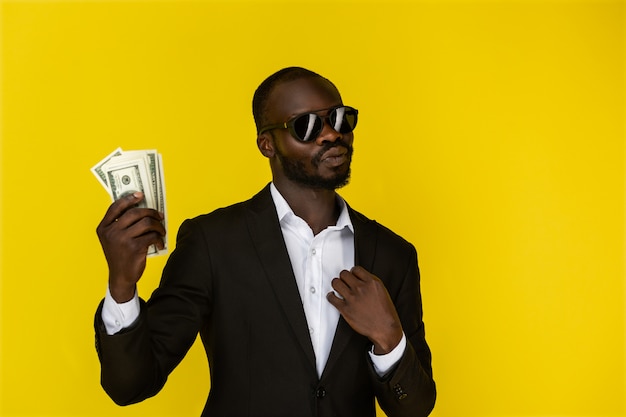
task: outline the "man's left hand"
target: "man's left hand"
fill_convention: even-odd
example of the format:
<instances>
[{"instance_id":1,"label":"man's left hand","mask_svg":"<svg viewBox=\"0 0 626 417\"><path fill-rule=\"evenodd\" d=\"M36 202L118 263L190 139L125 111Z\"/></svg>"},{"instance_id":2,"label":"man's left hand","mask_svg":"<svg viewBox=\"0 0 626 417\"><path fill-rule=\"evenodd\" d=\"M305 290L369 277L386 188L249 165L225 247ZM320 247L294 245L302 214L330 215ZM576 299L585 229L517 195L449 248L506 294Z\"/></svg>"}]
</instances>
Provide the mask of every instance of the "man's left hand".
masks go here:
<instances>
[{"instance_id":1,"label":"man's left hand","mask_svg":"<svg viewBox=\"0 0 626 417\"><path fill-rule=\"evenodd\" d=\"M333 279L331 284L333 288L342 298L338 297L332 292L327 293L327 299L340 313L351 327L358 333L367 337L374 344L374 354L381 355L391 352L398 344L402 338L403 330L397 313L393 303L384 285L380 279L360 266L355 266L351 271L343 270L338 277Z\"/></svg>"}]
</instances>

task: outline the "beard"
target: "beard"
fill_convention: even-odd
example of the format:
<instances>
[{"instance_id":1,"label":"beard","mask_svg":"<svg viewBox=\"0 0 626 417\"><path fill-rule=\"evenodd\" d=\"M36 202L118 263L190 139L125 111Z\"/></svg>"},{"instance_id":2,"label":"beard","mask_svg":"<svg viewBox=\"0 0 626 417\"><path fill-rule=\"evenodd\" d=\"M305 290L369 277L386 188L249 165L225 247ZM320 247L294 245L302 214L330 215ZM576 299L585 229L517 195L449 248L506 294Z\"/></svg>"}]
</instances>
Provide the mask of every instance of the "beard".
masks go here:
<instances>
[{"instance_id":1,"label":"beard","mask_svg":"<svg viewBox=\"0 0 626 417\"><path fill-rule=\"evenodd\" d=\"M341 146L347 149L347 155L348 165L347 170L342 166L336 168L334 175L327 177L323 177L319 175L307 173L305 165L302 161L293 160L287 157L278 149L276 149L277 156L283 168L285 176L290 180L310 188L321 189L333 191L348 184L350 179L350 166L353 150L351 146L340 140L333 143L326 143L323 147L314 157L311 161L311 165L315 168L319 168L323 154L333 147Z\"/></svg>"}]
</instances>

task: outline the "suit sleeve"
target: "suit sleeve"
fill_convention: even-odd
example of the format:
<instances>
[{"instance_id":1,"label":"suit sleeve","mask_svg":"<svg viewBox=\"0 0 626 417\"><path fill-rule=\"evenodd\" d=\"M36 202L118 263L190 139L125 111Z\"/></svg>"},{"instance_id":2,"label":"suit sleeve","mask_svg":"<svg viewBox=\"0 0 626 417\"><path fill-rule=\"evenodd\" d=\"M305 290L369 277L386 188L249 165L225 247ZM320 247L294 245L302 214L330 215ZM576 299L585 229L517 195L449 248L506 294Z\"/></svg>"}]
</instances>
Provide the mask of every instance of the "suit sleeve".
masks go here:
<instances>
[{"instance_id":1,"label":"suit sleeve","mask_svg":"<svg viewBox=\"0 0 626 417\"><path fill-rule=\"evenodd\" d=\"M431 353L425 339L420 288L420 278L415 249L411 246L411 255L405 275L397 291L391 294L395 304L407 338L407 344L403 355L398 363L388 374L381 378L371 368L371 376L377 399L382 410L390 417L424 417L430 414L434 406L436 395L435 383L432 376Z\"/></svg>"},{"instance_id":2,"label":"suit sleeve","mask_svg":"<svg viewBox=\"0 0 626 417\"><path fill-rule=\"evenodd\" d=\"M102 302L96 313L95 324L96 348L101 365L101 385L114 402L120 405L126 405L141 401L158 393L165 383L169 374L183 358L195 340L199 330L209 314L210 298L210 260L202 232L193 226L193 221L187 220L180 228L177 240L177 247L168 260L160 284L147 303L141 300L140 316L132 326L114 335L108 335L101 318Z\"/></svg>"}]
</instances>

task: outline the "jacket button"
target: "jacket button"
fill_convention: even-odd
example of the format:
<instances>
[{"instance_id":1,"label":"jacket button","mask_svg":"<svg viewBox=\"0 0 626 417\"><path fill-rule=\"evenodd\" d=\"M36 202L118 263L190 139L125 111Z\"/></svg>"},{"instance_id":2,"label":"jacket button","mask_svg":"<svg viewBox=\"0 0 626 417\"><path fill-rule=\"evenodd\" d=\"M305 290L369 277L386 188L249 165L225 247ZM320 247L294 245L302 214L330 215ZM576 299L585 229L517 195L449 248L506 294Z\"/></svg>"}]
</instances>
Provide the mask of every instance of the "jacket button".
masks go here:
<instances>
[{"instance_id":1,"label":"jacket button","mask_svg":"<svg viewBox=\"0 0 626 417\"><path fill-rule=\"evenodd\" d=\"M326 392L324 388L323 387L319 387L316 391L316 397L319 398L324 398L326 396Z\"/></svg>"},{"instance_id":2,"label":"jacket button","mask_svg":"<svg viewBox=\"0 0 626 417\"><path fill-rule=\"evenodd\" d=\"M398 400L402 400L406 398L408 395L399 384L396 384L393 388L395 392L396 396Z\"/></svg>"}]
</instances>

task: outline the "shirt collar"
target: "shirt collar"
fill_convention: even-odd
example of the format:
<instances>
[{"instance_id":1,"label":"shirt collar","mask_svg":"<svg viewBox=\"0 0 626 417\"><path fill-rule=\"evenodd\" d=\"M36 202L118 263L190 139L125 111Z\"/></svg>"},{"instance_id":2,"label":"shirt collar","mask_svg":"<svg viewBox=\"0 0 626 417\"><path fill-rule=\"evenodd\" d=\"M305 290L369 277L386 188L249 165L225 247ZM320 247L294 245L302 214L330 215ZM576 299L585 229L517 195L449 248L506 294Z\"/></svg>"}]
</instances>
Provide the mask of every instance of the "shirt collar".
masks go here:
<instances>
[{"instance_id":1,"label":"shirt collar","mask_svg":"<svg viewBox=\"0 0 626 417\"><path fill-rule=\"evenodd\" d=\"M270 186L271 195L275 205L279 221L282 222L291 216L297 217L290 207L288 203L280 193L272 182ZM345 201L341 196L337 195L337 199L340 209L340 213L336 225L331 227L334 229L342 229L346 227L352 232L354 233L354 229L347 209L347 205Z\"/></svg>"}]
</instances>

